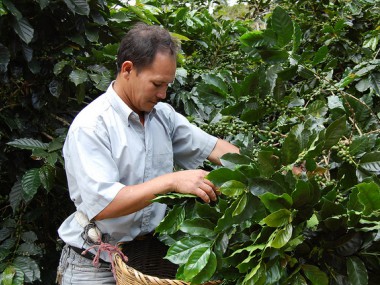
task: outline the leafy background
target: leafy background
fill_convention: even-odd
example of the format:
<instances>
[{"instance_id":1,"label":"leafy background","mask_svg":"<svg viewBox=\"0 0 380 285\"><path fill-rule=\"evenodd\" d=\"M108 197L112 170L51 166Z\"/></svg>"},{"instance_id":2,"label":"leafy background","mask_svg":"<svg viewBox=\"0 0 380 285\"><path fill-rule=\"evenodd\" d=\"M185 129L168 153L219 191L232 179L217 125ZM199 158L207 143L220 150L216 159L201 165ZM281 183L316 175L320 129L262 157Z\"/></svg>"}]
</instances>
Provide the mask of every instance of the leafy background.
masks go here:
<instances>
[{"instance_id":1,"label":"leafy background","mask_svg":"<svg viewBox=\"0 0 380 285\"><path fill-rule=\"evenodd\" d=\"M167 100L194 123L209 132L239 145L242 151L240 156L229 155L223 158L223 167L204 165L211 171L209 179L221 187L222 194L216 204L206 205L193 198L173 194L156 198L160 202L169 204L172 209L157 230L164 241L170 245L167 258L181 266L177 277L198 284L210 279L222 279L231 284L376 284L380 265L379 257L380 161L379 119L380 76L379 41L380 35L379 2L374 0L332 1L240 1L232 8L222 1L192 1L191 6L178 1L138 1L134 6L119 1L85 0L52 1L48 0L1 0L0 5L0 185L1 189L0 268L2 284L53 284L61 246L56 231L62 221L74 208L69 200L61 153L61 149L68 127L78 111L104 91L115 75L115 58L118 42L131 25L138 21L166 26L183 43L176 80L171 89Z\"/></svg>"}]
</instances>

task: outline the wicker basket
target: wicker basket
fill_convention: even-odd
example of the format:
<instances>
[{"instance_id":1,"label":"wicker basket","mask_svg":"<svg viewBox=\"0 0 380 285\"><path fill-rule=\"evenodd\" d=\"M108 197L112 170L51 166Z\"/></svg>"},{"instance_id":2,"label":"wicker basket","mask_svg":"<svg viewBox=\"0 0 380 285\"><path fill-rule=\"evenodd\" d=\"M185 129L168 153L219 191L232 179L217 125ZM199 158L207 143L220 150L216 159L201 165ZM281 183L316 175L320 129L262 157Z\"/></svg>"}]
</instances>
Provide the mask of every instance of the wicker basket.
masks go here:
<instances>
[{"instance_id":1,"label":"wicker basket","mask_svg":"<svg viewBox=\"0 0 380 285\"><path fill-rule=\"evenodd\" d=\"M122 251L128 258L128 263L124 262L123 258L117 253L114 254L113 259L113 263L115 272L116 284L121 285L189 285L190 283L178 280L173 280L178 267L178 266L163 258L167 251L167 246L162 243L156 238L148 238L150 239L138 240L119 246ZM211 281L204 284L205 285L214 285L219 284L222 282L215 281Z\"/></svg>"},{"instance_id":2,"label":"wicker basket","mask_svg":"<svg viewBox=\"0 0 380 285\"><path fill-rule=\"evenodd\" d=\"M116 279L116 284L119 285L179 285L189 285L190 283L178 280L167 279L163 279L156 277L144 274L127 265L123 260L119 254L114 254L114 264ZM218 281L209 281L203 285L216 285L222 283Z\"/></svg>"}]
</instances>

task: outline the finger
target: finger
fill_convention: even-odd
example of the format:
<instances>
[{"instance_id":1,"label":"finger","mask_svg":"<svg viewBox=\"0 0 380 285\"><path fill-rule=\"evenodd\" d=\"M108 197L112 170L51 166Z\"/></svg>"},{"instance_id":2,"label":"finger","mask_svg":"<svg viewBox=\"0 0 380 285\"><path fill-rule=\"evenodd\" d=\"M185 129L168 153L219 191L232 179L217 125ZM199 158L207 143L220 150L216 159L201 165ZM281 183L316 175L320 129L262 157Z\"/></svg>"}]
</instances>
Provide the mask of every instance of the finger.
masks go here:
<instances>
[{"instance_id":1,"label":"finger","mask_svg":"<svg viewBox=\"0 0 380 285\"><path fill-rule=\"evenodd\" d=\"M222 193L219 191L219 187L218 187L211 182L210 180L206 179L204 179L204 181L207 185L211 186L214 191L216 194L216 195L220 195Z\"/></svg>"},{"instance_id":2,"label":"finger","mask_svg":"<svg viewBox=\"0 0 380 285\"><path fill-rule=\"evenodd\" d=\"M208 203L211 201L209 195L204 191L200 188L199 188L195 191L194 195L195 194L205 202Z\"/></svg>"},{"instance_id":3,"label":"finger","mask_svg":"<svg viewBox=\"0 0 380 285\"><path fill-rule=\"evenodd\" d=\"M205 182L204 182L202 186L200 187L203 191L207 192L206 193L212 201L216 201L217 197L216 193L214 188Z\"/></svg>"},{"instance_id":4,"label":"finger","mask_svg":"<svg viewBox=\"0 0 380 285\"><path fill-rule=\"evenodd\" d=\"M215 192L217 189L217 187L209 180L205 178L203 180L204 184L205 183L214 189Z\"/></svg>"}]
</instances>

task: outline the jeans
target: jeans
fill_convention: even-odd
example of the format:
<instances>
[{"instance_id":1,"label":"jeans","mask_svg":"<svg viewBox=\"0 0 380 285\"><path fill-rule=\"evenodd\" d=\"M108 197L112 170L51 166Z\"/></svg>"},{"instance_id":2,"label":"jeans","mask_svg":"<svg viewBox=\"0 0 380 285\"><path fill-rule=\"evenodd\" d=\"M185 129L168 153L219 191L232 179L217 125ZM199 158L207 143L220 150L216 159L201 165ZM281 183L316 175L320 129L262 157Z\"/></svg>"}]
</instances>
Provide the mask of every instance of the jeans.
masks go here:
<instances>
[{"instance_id":1,"label":"jeans","mask_svg":"<svg viewBox=\"0 0 380 285\"><path fill-rule=\"evenodd\" d=\"M80 285L89 284L94 285L109 284L115 285L116 283L112 271L110 263L100 263L99 268L95 267L90 259L84 257L77 253L69 247L65 245L62 251L57 274L57 284L62 285Z\"/></svg>"}]
</instances>

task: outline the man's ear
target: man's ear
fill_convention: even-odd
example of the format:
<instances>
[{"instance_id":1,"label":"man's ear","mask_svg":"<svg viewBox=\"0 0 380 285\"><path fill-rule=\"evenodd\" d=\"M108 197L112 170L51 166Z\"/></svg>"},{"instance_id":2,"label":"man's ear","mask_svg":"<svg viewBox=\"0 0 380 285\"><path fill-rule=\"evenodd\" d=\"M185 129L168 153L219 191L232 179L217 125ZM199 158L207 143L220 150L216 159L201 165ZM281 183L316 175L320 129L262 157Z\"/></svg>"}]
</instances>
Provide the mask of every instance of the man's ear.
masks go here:
<instances>
[{"instance_id":1,"label":"man's ear","mask_svg":"<svg viewBox=\"0 0 380 285\"><path fill-rule=\"evenodd\" d=\"M133 63L130 61L124 61L121 68L121 73L123 77L125 77L129 76L130 73L133 67Z\"/></svg>"}]
</instances>

